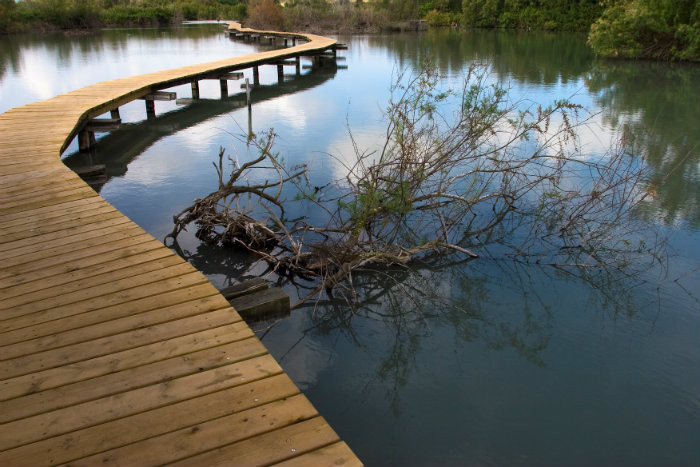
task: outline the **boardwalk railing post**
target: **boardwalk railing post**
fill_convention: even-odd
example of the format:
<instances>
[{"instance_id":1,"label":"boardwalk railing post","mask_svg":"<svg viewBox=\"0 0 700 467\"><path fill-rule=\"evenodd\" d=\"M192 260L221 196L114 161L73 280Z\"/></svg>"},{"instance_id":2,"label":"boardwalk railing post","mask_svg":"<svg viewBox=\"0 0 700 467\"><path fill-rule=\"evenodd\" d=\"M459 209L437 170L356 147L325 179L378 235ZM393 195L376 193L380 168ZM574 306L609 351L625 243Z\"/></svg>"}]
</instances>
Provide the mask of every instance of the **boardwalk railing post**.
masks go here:
<instances>
[{"instance_id":1,"label":"boardwalk railing post","mask_svg":"<svg viewBox=\"0 0 700 467\"><path fill-rule=\"evenodd\" d=\"M81 151L88 151L91 147L95 145L96 141L95 135L93 131L81 130L78 135L79 149Z\"/></svg>"},{"instance_id":2,"label":"boardwalk railing post","mask_svg":"<svg viewBox=\"0 0 700 467\"><path fill-rule=\"evenodd\" d=\"M150 119L155 118L155 102L152 100L146 100L145 103L147 118Z\"/></svg>"},{"instance_id":3,"label":"boardwalk railing post","mask_svg":"<svg viewBox=\"0 0 700 467\"><path fill-rule=\"evenodd\" d=\"M247 103L248 111L248 138L251 139L253 138L252 121L252 109L251 94L251 90L250 83L248 77L245 80L245 86Z\"/></svg>"}]
</instances>

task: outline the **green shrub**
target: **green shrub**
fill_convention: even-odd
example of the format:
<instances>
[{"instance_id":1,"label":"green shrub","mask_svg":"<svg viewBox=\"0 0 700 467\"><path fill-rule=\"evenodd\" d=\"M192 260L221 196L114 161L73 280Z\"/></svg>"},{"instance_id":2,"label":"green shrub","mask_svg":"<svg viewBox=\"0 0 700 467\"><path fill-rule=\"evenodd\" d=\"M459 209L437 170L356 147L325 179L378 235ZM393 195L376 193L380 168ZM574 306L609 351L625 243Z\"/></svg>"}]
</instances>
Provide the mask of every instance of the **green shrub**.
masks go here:
<instances>
[{"instance_id":1,"label":"green shrub","mask_svg":"<svg viewBox=\"0 0 700 467\"><path fill-rule=\"evenodd\" d=\"M598 55L610 57L639 58L670 60L700 61L700 3L696 0L623 0L607 7L602 15L591 27L588 42Z\"/></svg>"}]
</instances>

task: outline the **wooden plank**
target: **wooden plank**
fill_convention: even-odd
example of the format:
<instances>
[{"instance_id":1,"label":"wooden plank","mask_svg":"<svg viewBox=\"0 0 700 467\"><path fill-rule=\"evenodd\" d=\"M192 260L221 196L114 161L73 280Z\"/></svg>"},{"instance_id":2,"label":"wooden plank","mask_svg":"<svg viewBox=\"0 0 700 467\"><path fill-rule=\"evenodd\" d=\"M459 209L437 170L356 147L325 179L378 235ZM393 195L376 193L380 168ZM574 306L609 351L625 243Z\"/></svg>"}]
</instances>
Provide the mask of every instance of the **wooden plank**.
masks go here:
<instances>
[{"instance_id":1,"label":"wooden plank","mask_svg":"<svg viewBox=\"0 0 700 467\"><path fill-rule=\"evenodd\" d=\"M127 417L104 424L88 427L63 435L0 452L0 464L18 467L35 467L39 465L56 465L125 445L155 436L198 424L208 420L245 410L298 394L298 390L286 375L280 374L244 385L212 393L205 396L185 401Z\"/></svg>"},{"instance_id":2,"label":"wooden plank","mask_svg":"<svg viewBox=\"0 0 700 467\"><path fill-rule=\"evenodd\" d=\"M71 462L71 466L89 466L93 465L112 466L134 465L155 466L177 461L195 454L203 453L217 448L278 429L302 421L316 417L318 413L303 395L296 395L287 399L275 401L268 404L199 424L130 445Z\"/></svg>"},{"instance_id":3,"label":"wooden plank","mask_svg":"<svg viewBox=\"0 0 700 467\"><path fill-rule=\"evenodd\" d=\"M0 321L0 332L15 330L63 319L85 313L96 313L102 310L108 310L112 311L114 307L128 307L130 302L153 297L159 297L165 293L181 290L188 291L191 286L200 285L210 290L215 290L199 272L192 272L187 274L182 274L162 280L129 289L121 290L109 294L105 294L94 299L50 308L39 312L33 312L32 308L17 316Z\"/></svg>"},{"instance_id":4,"label":"wooden plank","mask_svg":"<svg viewBox=\"0 0 700 467\"><path fill-rule=\"evenodd\" d=\"M265 465L280 462L339 441L337 434L332 430L322 417L316 417L259 436L217 449L176 462L168 463L172 467L199 466L205 465L211 467L227 466L233 464L240 466Z\"/></svg>"},{"instance_id":5,"label":"wooden plank","mask_svg":"<svg viewBox=\"0 0 700 467\"><path fill-rule=\"evenodd\" d=\"M46 183L49 181L43 181L43 187L33 189L29 189L25 186L16 191L6 190L1 191L0 202L7 203L14 201L18 201L25 200L29 198L34 198L38 196L45 196L52 193L60 193L66 191L66 189L84 188L86 186L79 177L74 177L69 180L62 180L62 183Z\"/></svg>"},{"instance_id":6,"label":"wooden plank","mask_svg":"<svg viewBox=\"0 0 700 467\"><path fill-rule=\"evenodd\" d=\"M117 245L113 243L99 248L86 248L75 251L75 255L68 254L32 262L23 262L14 267L4 267L0 272L0 283L4 283L7 278L7 283L13 285L37 280L56 275L66 274L82 268L108 262L112 260L131 256L155 249L162 249L162 244L145 233L137 237L128 238Z\"/></svg>"},{"instance_id":7,"label":"wooden plank","mask_svg":"<svg viewBox=\"0 0 700 467\"><path fill-rule=\"evenodd\" d=\"M83 302L93 302L111 294L125 291L134 288L141 288L164 279L176 278L195 271L188 263L184 263L180 258L174 255L169 255L161 259L140 264L138 269L123 269L82 280L42 289L31 293L9 298L0 302L0 310L6 310L3 314L8 317L15 317L63 306L76 304L76 306Z\"/></svg>"},{"instance_id":8,"label":"wooden plank","mask_svg":"<svg viewBox=\"0 0 700 467\"><path fill-rule=\"evenodd\" d=\"M6 379L0 382L1 393L4 400L7 400L40 392L124 370L218 346L252 337L252 330L240 320L235 323L201 331L138 347L66 365Z\"/></svg>"},{"instance_id":9,"label":"wooden plank","mask_svg":"<svg viewBox=\"0 0 700 467\"><path fill-rule=\"evenodd\" d=\"M103 245L147 234L139 227L132 223L124 223L110 228L108 233L98 230L86 232L80 237L71 237L69 241L58 243L47 242L42 244L32 245L14 251L14 255L10 256L7 252L3 253L3 271L14 266L25 265L35 268L34 262L41 261L47 258L59 258L54 261L61 263L62 257L69 261L73 258L84 256L84 251L96 246Z\"/></svg>"},{"instance_id":10,"label":"wooden plank","mask_svg":"<svg viewBox=\"0 0 700 467\"><path fill-rule=\"evenodd\" d=\"M0 251L3 257L13 257L18 255L28 247L31 250L39 248L41 244L45 243L54 246L72 243L86 234L90 232L103 232L106 230L111 230L118 226L122 226L126 224L135 225L127 218L123 216L115 218L82 225L56 232L44 234L0 244Z\"/></svg>"},{"instance_id":11,"label":"wooden plank","mask_svg":"<svg viewBox=\"0 0 700 467\"><path fill-rule=\"evenodd\" d=\"M63 193L52 197L47 197L44 199L32 200L31 202L16 204L10 207L0 209L0 215L4 214L21 212L41 207L59 204L64 202L98 196L87 184L85 188Z\"/></svg>"},{"instance_id":12,"label":"wooden plank","mask_svg":"<svg viewBox=\"0 0 700 467\"><path fill-rule=\"evenodd\" d=\"M121 127L121 118L95 118L88 121L83 130L95 132L106 132L115 130Z\"/></svg>"},{"instance_id":13,"label":"wooden plank","mask_svg":"<svg viewBox=\"0 0 700 467\"><path fill-rule=\"evenodd\" d=\"M79 226L103 221L112 219L123 218L123 214L113 208L103 210L103 212L91 212L86 215L61 222L62 223L43 223L39 220L36 222L41 226L28 229L24 226L20 228L8 229L0 240L0 244L47 234L61 231Z\"/></svg>"},{"instance_id":14,"label":"wooden plank","mask_svg":"<svg viewBox=\"0 0 700 467\"><path fill-rule=\"evenodd\" d=\"M95 214L99 214L116 211L113 206L96 197L92 197L85 200L77 200L70 203L77 203L70 206L55 205L44 208L45 212L41 214L36 214L32 212L25 212L25 216L18 218L4 220L0 220L0 225L3 231L12 232L24 229L34 229L62 222L68 219L79 219L89 217Z\"/></svg>"},{"instance_id":15,"label":"wooden plank","mask_svg":"<svg viewBox=\"0 0 700 467\"><path fill-rule=\"evenodd\" d=\"M158 91L143 96L139 99L150 101L168 101L175 100L177 97L175 92Z\"/></svg>"},{"instance_id":16,"label":"wooden plank","mask_svg":"<svg viewBox=\"0 0 700 467\"><path fill-rule=\"evenodd\" d=\"M284 316L289 314L290 310L290 297L280 288L275 287L249 294L240 296L229 301L242 317L249 319L261 319L273 316Z\"/></svg>"},{"instance_id":17,"label":"wooden plank","mask_svg":"<svg viewBox=\"0 0 700 467\"><path fill-rule=\"evenodd\" d=\"M58 210L60 216L65 216L66 212L76 210L81 210L86 206L112 206L99 196L91 196L91 197L68 201L61 203L44 206L15 213L4 213L0 214L0 224L7 225L13 221L23 221L27 222L27 218L34 220L39 217L56 216ZM77 176L71 172L71 177L77 179ZM56 176L53 173L49 178ZM41 182L46 183L48 179Z\"/></svg>"},{"instance_id":18,"label":"wooden plank","mask_svg":"<svg viewBox=\"0 0 700 467\"><path fill-rule=\"evenodd\" d=\"M112 396L92 401L7 423L2 426L4 434L0 439L0 449L6 449L27 444L74 431L83 426L91 426L161 407L202 395L245 384L277 374L281 374L282 370L270 355L262 356L216 368Z\"/></svg>"},{"instance_id":19,"label":"wooden plank","mask_svg":"<svg viewBox=\"0 0 700 467\"><path fill-rule=\"evenodd\" d=\"M54 311L49 316L45 313L28 315L3 322L3 328L7 330L2 335L3 340L7 345L19 342L41 338L47 336L54 337L64 332L104 323L112 323L115 332L121 332L120 325L122 318L128 317L134 320L145 322L152 319L148 324L174 319L191 314L196 314L202 306L206 306L209 299L213 300L216 304L216 308L231 306L215 294L209 283L203 281L188 286L109 307L101 307L97 309L85 312L81 310L77 311L70 308ZM173 313L164 316L160 321L150 317L150 313ZM182 313L176 308L182 306L187 307L188 313ZM24 318L24 323L19 323Z\"/></svg>"},{"instance_id":20,"label":"wooden plank","mask_svg":"<svg viewBox=\"0 0 700 467\"><path fill-rule=\"evenodd\" d=\"M140 281L147 280L153 281L191 270L191 266L182 263L182 259L173 255L166 249L156 249L143 254L126 258L77 270L67 274L54 276L41 280L0 288L0 309L12 309L28 304L38 304L35 306L48 307L77 302L124 288L141 285L146 282L136 282L131 278L138 273Z\"/></svg>"},{"instance_id":21,"label":"wooden plank","mask_svg":"<svg viewBox=\"0 0 700 467\"><path fill-rule=\"evenodd\" d=\"M144 268L143 273L159 266L152 266L147 263L171 257L170 262L161 264L164 267L179 264L183 261L155 240L149 243L134 246L134 251L139 254L129 254L125 251L116 250L102 255L103 260L99 261L94 258L80 264L72 264L68 266L60 266L56 269L46 265L43 271L34 275L21 277L0 278L0 300L17 296L28 293L33 293L37 299L48 296L43 290L87 278L88 282L84 282L83 287L115 280L127 275L121 269L126 267L137 266L132 270L137 271ZM72 284L62 288L66 291L77 289L76 284ZM108 273L113 273L108 277L102 277Z\"/></svg>"},{"instance_id":22,"label":"wooden plank","mask_svg":"<svg viewBox=\"0 0 700 467\"><path fill-rule=\"evenodd\" d=\"M3 410L0 414L0 423L5 423L98 399L162 382L251 359L265 355L267 351L257 338L251 337L242 340L184 355L108 374L99 378L89 379L3 402Z\"/></svg>"},{"instance_id":23,"label":"wooden plank","mask_svg":"<svg viewBox=\"0 0 700 467\"><path fill-rule=\"evenodd\" d=\"M346 443L342 442L335 443L293 458L283 462L275 464L273 467L305 467L328 466L361 467L362 463L353 453Z\"/></svg>"},{"instance_id":24,"label":"wooden plank","mask_svg":"<svg viewBox=\"0 0 700 467\"><path fill-rule=\"evenodd\" d=\"M201 316L187 317L177 320L106 337L23 356L0 361L0 379L15 377L46 369L73 363L168 339L211 328L234 323L239 316L224 309L210 312Z\"/></svg>"},{"instance_id":25,"label":"wooden plank","mask_svg":"<svg viewBox=\"0 0 700 467\"><path fill-rule=\"evenodd\" d=\"M0 350L2 360L58 348L97 339L173 321L184 318L222 309L230 310L221 299L215 296L207 296L194 301L189 301L185 303L112 319L108 321L80 327L55 332L49 335L39 337L22 339L12 338L20 333L16 332L7 332L8 336L3 336L3 344ZM239 321L238 317L234 315L234 320Z\"/></svg>"},{"instance_id":26,"label":"wooden plank","mask_svg":"<svg viewBox=\"0 0 700 467\"><path fill-rule=\"evenodd\" d=\"M264 290L268 288L268 284L264 279L257 277L229 287L220 290L221 295L228 300L252 293Z\"/></svg>"}]
</instances>

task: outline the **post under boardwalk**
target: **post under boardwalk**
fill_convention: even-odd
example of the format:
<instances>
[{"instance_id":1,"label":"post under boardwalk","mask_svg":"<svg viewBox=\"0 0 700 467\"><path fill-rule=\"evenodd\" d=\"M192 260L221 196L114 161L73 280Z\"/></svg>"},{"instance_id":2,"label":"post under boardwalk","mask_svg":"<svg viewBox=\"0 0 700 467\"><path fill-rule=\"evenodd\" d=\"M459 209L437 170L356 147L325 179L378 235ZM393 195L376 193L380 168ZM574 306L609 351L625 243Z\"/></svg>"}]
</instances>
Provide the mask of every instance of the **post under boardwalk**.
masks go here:
<instances>
[{"instance_id":1,"label":"post under boardwalk","mask_svg":"<svg viewBox=\"0 0 700 467\"><path fill-rule=\"evenodd\" d=\"M0 466L85 465L182 465L205 466L232 465L361 465L359 460L300 392L236 312L203 275L105 201L60 161L60 153L89 120L122 104L171 86L329 48L336 42L320 36L295 35L309 42L292 47L155 73L104 82L0 114ZM243 30L237 23L228 27Z\"/></svg>"}]
</instances>

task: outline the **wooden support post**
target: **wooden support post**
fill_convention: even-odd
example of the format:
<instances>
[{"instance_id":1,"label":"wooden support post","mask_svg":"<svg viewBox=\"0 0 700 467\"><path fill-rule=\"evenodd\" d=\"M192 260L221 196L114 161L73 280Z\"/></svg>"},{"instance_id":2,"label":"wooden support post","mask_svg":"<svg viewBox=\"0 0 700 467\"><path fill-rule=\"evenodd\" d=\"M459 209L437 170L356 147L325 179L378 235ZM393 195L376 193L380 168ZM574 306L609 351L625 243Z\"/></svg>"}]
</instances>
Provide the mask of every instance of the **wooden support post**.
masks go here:
<instances>
[{"instance_id":1,"label":"wooden support post","mask_svg":"<svg viewBox=\"0 0 700 467\"><path fill-rule=\"evenodd\" d=\"M256 67L253 67L253 83L255 86L259 86L260 83L259 78L259 70L258 66L254 66Z\"/></svg>"},{"instance_id":2,"label":"wooden support post","mask_svg":"<svg viewBox=\"0 0 700 467\"><path fill-rule=\"evenodd\" d=\"M236 80L243 79L244 75L242 72L231 72L227 73L221 74L217 76L217 79Z\"/></svg>"},{"instance_id":3,"label":"wooden support post","mask_svg":"<svg viewBox=\"0 0 700 467\"><path fill-rule=\"evenodd\" d=\"M300 57L298 56L296 57L295 58L295 71L297 76L299 76L301 73L301 68Z\"/></svg>"},{"instance_id":4,"label":"wooden support post","mask_svg":"<svg viewBox=\"0 0 700 467\"><path fill-rule=\"evenodd\" d=\"M246 100L248 111L248 137L251 141L253 137L252 120L252 111L251 90L250 83L248 78L246 78L245 81Z\"/></svg>"},{"instance_id":5,"label":"wooden support post","mask_svg":"<svg viewBox=\"0 0 700 467\"><path fill-rule=\"evenodd\" d=\"M284 38L284 46L287 47L288 45L288 38Z\"/></svg>"},{"instance_id":6,"label":"wooden support post","mask_svg":"<svg viewBox=\"0 0 700 467\"><path fill-rule=\"evenodd\" d=\"M79 149L81 151L86 151L95 145L96 141L94 132L86 130L81 130L78 135Z\"/></svg>"},{"instance_id":7,"label":"wooden support post","mask_svg":"<svg viewBox=\"0 0 700 467\"><path fill-rule=\"evenodd\" d=\"M121 124L121 118L95 118L97 119L92 119L87 123L83 129L88 132L108 132L119 128Z\"/></svg>"},{"instance_id":8,"label":"wooden support post","mask_svg":"<svg viewBox=\"0 0 700 467\"><path fill-rule=\"evenodd\" d=\"M253 320L261 320L276 317L281 317L288 316L290 312L290 300L288 295L286 295L282 289L276 287L270 288L255 293L239 296L228 301L244 319Z\"/></svg>"},{"instance_id":9,"label":"wooden support post","mask_svg":"<svg viewBox=\"0 0 700 467\"><path fill-rule=\"evenodd\" d=\"M292 45L295 46L296 44L296 37L292 37Z\"/></svg>"},{"instance_id":10,"label":"wooden support post","mask_svg":"<svg viewBox=\"0 0 700 467\"><path fill-rule=\"evenodd\" d=\"M176 92L157 91L152 93L145 95L140 98L149 101L156 101L154 100L164 101L175 100L177 96L176 97Z\"/></svg>"},{"instance_id":11,"label":"wooden support post","mask_svg":"<svg viewBox=\"0 0 700 467\"><path fill-rule=\"evenodd\" d=\"M200 94L198 81L194 81L191 83L192 97L194 99L198 99L200 98Z\"/></svg>"},{"instance_id":12,"label":"wooden support post","mask_svg":"<svg viewBox=\"0 0 700 467\"><path fill-rule=\"evenodd\" d=\"M228 97L228 83L226 79L220 79L220 83L221 97L222 98Z\"/></svg>"},{"instance_id":13,"label":"wooden support post","mask_svg":"<svg viewBox=\"0 0 700 467\"><path fill-rule=\"evenodd\" d=\"M278 64L277 67L278 82L281 83L284 81L284 68L282 64Z\"/></svg>"},{"instance_id":14,"label":"wooden support post","mask_svg":"<svg viewBox=\"0 0 700 467\"><path fill-rule=\"evenodd\" d=\"M146 100L145 103L146 109L147 119L150 119L155 118L155 101L153 100Z\"/></svg>"},{"instance_id":15,"label":"wooden support post","mask_svg":"<svg viewBox=\"0 0 700 467\"><path fill-rule=\"evenodd\" d=\"M230 300L245 295L262 291L267 290L269 286L265 280L258 277L243 282L220 290L220 293L228 300Z\"/></svg>"},{"instance_id":16,"label":"wooden support post","mask_svg":"<svg viewBox=\"0 0 700 467\"><path fill-rule=\"evenodd\" d=\"M120 112L118 107L110 111L110 114L111 118L116 119L120 119Z\"/></svg>"}]
</instances>

